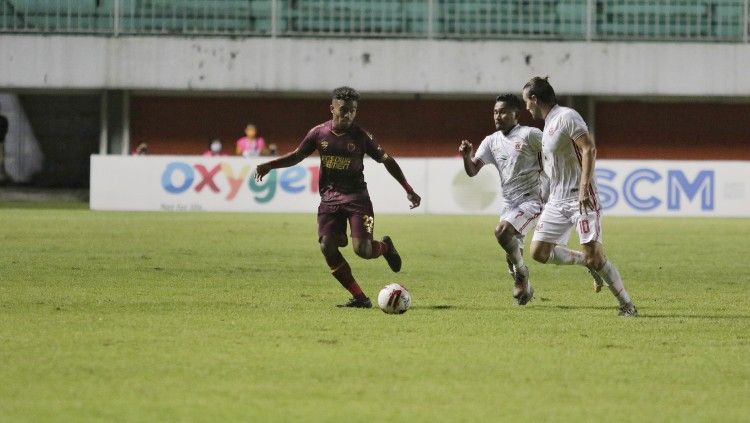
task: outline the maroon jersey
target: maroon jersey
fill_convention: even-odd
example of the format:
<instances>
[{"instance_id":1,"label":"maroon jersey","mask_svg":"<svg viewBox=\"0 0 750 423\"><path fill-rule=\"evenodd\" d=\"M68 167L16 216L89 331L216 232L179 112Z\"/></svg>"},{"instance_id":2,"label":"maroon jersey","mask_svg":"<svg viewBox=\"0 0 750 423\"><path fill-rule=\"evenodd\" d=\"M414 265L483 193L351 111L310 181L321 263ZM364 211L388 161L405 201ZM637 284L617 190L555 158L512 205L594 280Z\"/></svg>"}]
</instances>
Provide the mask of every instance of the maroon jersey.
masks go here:
<instances>
[{"instance_id":1,"label":"maroon jersey","mask_svg":"<svg viewBox=\"0 0 750 423\"><path fill-rule=\"evenodd\" d=\"M343 134L337 134L332 131L332 120L312 128L297 149L306 156L317 150L321 159L319 179L319 190L323 204L341 204L369 197L363 171L363 158L365 153L378 162L382 162L386 154L371 135L353 123Z\"/></svg>"}]
</instances>

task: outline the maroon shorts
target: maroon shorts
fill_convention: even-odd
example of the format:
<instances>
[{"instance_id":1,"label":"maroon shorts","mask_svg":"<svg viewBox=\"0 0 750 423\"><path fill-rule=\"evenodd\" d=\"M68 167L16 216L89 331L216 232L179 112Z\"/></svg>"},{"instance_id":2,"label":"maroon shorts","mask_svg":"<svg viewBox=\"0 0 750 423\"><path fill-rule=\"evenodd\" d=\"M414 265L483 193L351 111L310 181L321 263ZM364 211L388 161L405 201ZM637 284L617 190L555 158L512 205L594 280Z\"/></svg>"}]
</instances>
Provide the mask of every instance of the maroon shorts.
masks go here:
<instances>
[{"instance_id":1,"label":"maroon shorts","mask_svg":"<svg viewBox=\"0 0 750 423\"><path fill-rule=\"evenodd\" d=\"M346 226L348 220L351 230L351 237L355 238L372 240L374 227L374 214L372 204L369 198L342 204L333 205L321 203L318 209L318 231L319 237L328 236L346 236Z\"/></svg>"}]
</instances>

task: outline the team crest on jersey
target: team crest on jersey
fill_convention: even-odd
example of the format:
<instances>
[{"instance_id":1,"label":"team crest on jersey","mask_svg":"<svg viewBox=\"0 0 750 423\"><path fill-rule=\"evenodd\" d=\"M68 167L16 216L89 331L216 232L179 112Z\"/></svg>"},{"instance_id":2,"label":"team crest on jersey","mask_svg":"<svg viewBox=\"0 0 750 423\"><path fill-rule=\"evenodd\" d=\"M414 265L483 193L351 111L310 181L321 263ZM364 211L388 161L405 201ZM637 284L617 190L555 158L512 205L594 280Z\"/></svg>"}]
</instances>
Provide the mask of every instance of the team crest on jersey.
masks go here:
<instances>
[{"instance_id":1,"label":"team crest on jersey","mask_svg":"<svg viewBox=\"0 0 750 423\"><path fill-rule=\"evenodd\" d=\"M549 135L553 135L557 130L558 129L557 126L551 126L548 131L547 131Z\"/></svg>"},{"instance_id":2,"label":"team crest on jersey","mask_svg":"<svg viewBox=\"0 0 750 423\"><path fill-rule=\"evenodd\" d=\"M521 141L516 141L514 145L515 150L517 151L521 151L523 146L523 142Z\"/></svg>"},{"instance_id":3,"label":"team crest on jersey","mask_svg":"<svg viewBox=\"0 0 750 423\"><path fill-rule=\"evenodd\" d=\"M347 146L347 150L352 153L356 151L356 145L353 143L348 143Z\"/></svg>"},{"instance_id":4,"label":"team crest on jersey","mask_svg":"<svg viewBox=\"0 0 750 423\"><path fill-rule=\"evenodd\" d=\"M327 149L328 145L329 145L328 141L324 140L321 143L321 147L323 150Z\"/></svg>"}]
</instances>

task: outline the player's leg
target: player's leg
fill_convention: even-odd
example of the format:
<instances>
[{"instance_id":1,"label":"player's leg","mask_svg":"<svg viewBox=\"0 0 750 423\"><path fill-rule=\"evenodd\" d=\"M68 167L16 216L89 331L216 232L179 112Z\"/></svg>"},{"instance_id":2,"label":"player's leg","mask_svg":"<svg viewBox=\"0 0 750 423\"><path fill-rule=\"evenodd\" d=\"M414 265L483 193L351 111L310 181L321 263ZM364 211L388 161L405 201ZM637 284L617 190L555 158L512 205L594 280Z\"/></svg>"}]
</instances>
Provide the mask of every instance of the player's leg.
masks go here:
<instances>
[{"instance_id":1,"label":"player's leg","mask_svg":"<svg viewBox=\"0 0 750 423\"><path fill-rule=\"evenodd\" d=\"M535 230L531 245L531 254L533 259L539 263L548 264L584 264L583 253L572 251L564 247L569 240L573 224L561 205L555 204L547 203L540 217Z\"/></svg>"},{"instance_id":2,"label":"player's leg","mask_svg":"<svg viewBox=\"0 0 750 423\"><path fill-rule=\"evenodd\" d=\"M620 315L633 316L637 316L637 311L633 305L628 293L625 289L621 276L615 265L605 258L603 246L603 239L601 221L601 215L599 211L594 211L583 215L579 213L575 214L576 227L583 251L586 265L591 271L593 275L599 276L600 280L607 285L612 293L617 299L620 305Z\"/></svg>"},{"instance_id":3,"label":"player's leg","mask_svg":"<svg viewBox=\"0 0 750 423\"><path fill-rule=\"evenodd\" d=\"M547 204L536 229L531 247L532 258L540 263L560 265L577 265L587 267L587 270L594 279L594 292L600 292L603 281L597 272L587 266L584 252L572 250L566 247L574 225L581 236L579 219L580 215L577 211L571 217L564 206Z\"/></svg>"},{"instance_id":4,"label":"player's leg","mask_svg":"<svg viewBox=\"0 0 750 423\"><path fill-rule=\"evenodd\" d=\"M637 316L638 312L624 286L622 278L616 266L605 257L602 244L597 241L591 241L582 245L588 267L598 274L618 301L620 308L620 315L625 316Z\"/></svg>"},{"instance_id":5,"label":"player's leg","mask_svg":"<svg viewBox=\"0 0 750 423\"><path fill-rule=\"evenodd\" d=\"M522 252L524 235L531 227L542 211L542 203L537 200L531 200L520 204L506 208L502 211L500 223L495 230L496 239L506 254L506 260L513 265L514 286L513 295L519 305L524 305L533 298L533 289L529 280L529 271L524 262Z\"/></svg>"},{"instance_id":6,"label":"player's leg","mask_svg":"<svg viewBox=\"0 0 750 423\"><path fill-rule=\"evenodd\" d=\"M362 308L368 308L372 307L371 303L354 278L350 267L348 263L340 252L338 247L346 245L346 216L342 214L334 207L320 205L318 213L318 225L319 239L321 251L331 271L332 276L346 289L351 293L352 299L348 302L339 306Z\"/></svg>"},{"instance_id":7,"label":"player's leg","mask_svg":"<svg viewBox=\"0 0 750 423\"><path fill-rule=\"evenodd\" d=\"M381 257L385 258L391 269L395 272L399 272L402 264L401 258L393 242L389 236L384 236L381 242L372 239L355 237L353 232L352 244L354 252L360 257L367 259L373 259Z\"/></svg>"},{"instance_id":8,"label":"player's leg","mask_svg":"<svg viewBox=\"0 0 750 423\"><path fill-rule=\"evenodd\" d=\"M373 239L374 227L374 213L370 202L367 201L360 204L353 204L349 206L349 222L352 234L352 245L355 253L360 257L367 259L373 259L381 257L385 258L391 269L395 272L399 272L402 264L401 258L390 237L386 235L380 242Z\"/></svg>"},{"instance_id":9,"label":"player's leg","mask_svg":"<svg viewBox=\"0 0 750 423\"><path fill-rule=\"evenodd\" d=\"M529 282L529 271L523 260L519 238L520 233L516 229L510 222L502 220L495 230L495 235L498 242L506 254L506 259L511 265L513 269L514 287L512 295L519 305L524 305L530 301L533 297L533 289Z\"/></svg>"},{"instance_id":10,"label":"player's leg","mask_svg":"<svg viewBox=\"0 0 750 423\"><path fill-rule=\"evenodd\" d=\"M506 260L516 268L524 265L522 253L523 244L521 235L511 223L502 219L496 227L494 233L497 240L501 247L506 252Z\"/></svg>"}]
</instances>

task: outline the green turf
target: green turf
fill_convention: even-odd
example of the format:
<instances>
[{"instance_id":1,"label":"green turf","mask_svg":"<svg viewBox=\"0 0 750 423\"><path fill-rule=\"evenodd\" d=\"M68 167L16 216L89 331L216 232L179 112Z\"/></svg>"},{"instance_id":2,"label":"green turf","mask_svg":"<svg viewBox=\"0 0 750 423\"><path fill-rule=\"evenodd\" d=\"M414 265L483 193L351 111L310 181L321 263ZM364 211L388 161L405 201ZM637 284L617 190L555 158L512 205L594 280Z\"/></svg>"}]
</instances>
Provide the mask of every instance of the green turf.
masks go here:
<instances>
[{"instance_id":1,"label":"green turf","mask_svg":"<svg viewBox=\"0 0 750 423\"><path fill-rule=\"evenodd\" d=\"M405 260L403 273L392 275L383 259L367 261L355 257L348 247L344 253L366 292L375 297L381 285L396 281L410 287L414 308L402 316L385 315L378 310L341 310L332 306L348 297L330 275L317 247L315 215L110 213L71 209L23 209L2 207L0 214L0 421L344 421L408 420L415 421L747 421L750 417L750 270L748 219L606 219L605 236L608 255L618 266L643 316L637 319L617 318L614 298L607 292L593 294L588 274L582 268L529 265L537 296L527 307L514 306L510 297L511 283L492 235L494 217L440 216L377 216L375 233L392 235Z\"/></svg>"}]
</instances>

